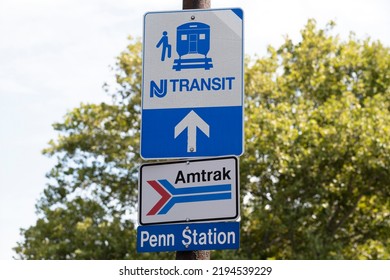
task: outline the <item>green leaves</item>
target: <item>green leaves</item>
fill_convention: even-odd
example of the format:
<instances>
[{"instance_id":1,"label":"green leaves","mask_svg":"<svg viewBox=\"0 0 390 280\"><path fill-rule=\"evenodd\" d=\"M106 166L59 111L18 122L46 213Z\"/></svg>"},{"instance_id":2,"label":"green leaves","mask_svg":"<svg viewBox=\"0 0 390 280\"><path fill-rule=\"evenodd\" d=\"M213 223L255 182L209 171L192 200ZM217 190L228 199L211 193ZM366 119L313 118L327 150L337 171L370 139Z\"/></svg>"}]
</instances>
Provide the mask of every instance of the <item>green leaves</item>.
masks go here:
<instances>
[{"instance_id":1,"label":"green leaves","mask_svg":"<svg viewBox=\"0 0 390 280\"><path fill-rule=\"evenodd\" d=\"M275 53L271 52L269 57L249 63L246 73L248 95L246 133L247 144L241 167L244 193L251 200L243 205L248 217L243 219L246 235L240 253L251 258L307 258L311 259L326 258L374 258L379 256L378 251L384 256L389 253L388 234L375 234L375 238L371 240L373 231L377 233L384 228L389 232L389 203L378 199L390 196L389 112L389 50L378 43L371 43L368 39L363 42L356 40L351 36L348 42L341 42L339 38L328 35L332 28L318 31L314 21L310 21L302 33L302 42L295 44L289 39ZM381 212L380 218L371 216L361 209L364 201L375 199L379 204L370 204L370 211ZM268 73L276 60L279 65ZM255 89L252 85L261 90L254 93Z\"/></svg>"},{"instance_id":2,"label":"green leaves","mask_svg":"<svg viewBox=\"0 0 390 280\"><path fill-rule=\"evenodd\" d=\"M130 221L122 221L115 217L108 219L105 216L105 210L96 202L78 197L64 205L64 207L57 207L53 210L49 209L45 209L45 217L38 220L35 226L31 227L23 233L25 238L24 244L29 244L26 246L20 246L16 248L16 252L24 258L31 259L125 259L130 257L129 252L134 251L134 244L135 236L134 227ZM133 243L128 241L133 239Z\"/></svg>"},{"instance_id":3,"label":"green leaves","mask_svg":"<svg viewBox=\"0 0 390 280\"><path fill-rule=\"evenodd\" d=\"M42 218L33 226L23 232L25 239L15 250L21 258L36 259L123 259L132 258L135 253L135 229L134 222L137 199L137 181L139 162L139 126L140 120L139 109L140 93L136 91L140 83L141 63L139 54L141 45L139 41L133 41L129 47L129 52L124 52L118 60L118 66L124 69L117 76L118 83L112 104L82 104L67 113L62 122L52 125L59 135L56 141L49 141L49 147L43 151L46 155L57 158L57 163L47 175L49 183L37 205L37 212ZM139 70L131 75L125 71ZM106 86L106 92L112 90Z\"/></svg>"}]
</instances>

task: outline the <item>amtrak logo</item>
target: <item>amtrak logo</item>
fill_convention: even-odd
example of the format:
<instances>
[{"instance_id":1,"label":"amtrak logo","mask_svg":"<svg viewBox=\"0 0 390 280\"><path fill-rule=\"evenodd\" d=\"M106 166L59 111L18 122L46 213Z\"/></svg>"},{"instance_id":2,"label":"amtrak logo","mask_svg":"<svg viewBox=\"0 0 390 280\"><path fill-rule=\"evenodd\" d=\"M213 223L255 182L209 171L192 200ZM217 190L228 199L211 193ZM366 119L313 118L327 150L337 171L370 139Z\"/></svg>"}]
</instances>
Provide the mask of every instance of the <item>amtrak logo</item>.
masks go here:
<instances>
[{"instance_id":1,"label":"amtrak logo","mask_svg":"<svg viewBox=\"0 0 390 280\"><path fill-rule=\"evenodd\" d=\"M184 188L175 188L168 180L162 179L164 180L154 180L148 181L148 184L160 194L161 198L152 208L146 215L163 215L168 213L175 204L181 203L202 202L206 201L227 200L232 200L232 188L231 184L227 184L204 186L200 187L196 186Z\"/></svg>"}]
</instances>

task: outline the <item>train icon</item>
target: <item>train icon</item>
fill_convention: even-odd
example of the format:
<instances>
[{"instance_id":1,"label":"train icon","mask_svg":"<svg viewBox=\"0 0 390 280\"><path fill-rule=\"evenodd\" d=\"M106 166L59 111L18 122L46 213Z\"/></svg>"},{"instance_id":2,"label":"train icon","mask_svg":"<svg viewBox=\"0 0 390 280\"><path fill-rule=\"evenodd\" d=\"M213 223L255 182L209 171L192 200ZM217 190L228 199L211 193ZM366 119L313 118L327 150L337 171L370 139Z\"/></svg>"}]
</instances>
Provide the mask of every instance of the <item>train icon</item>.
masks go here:
<instances>
[{"instance_id":1,"label":"train icon","mask_svg":"<svg viewBox=\"0 0 390 280\"><path fill-rule=\"evenodd\" d=\"M202 68L206 70L210 70L213 66L212 59L207 57L207 55L210 49L210 26L204 23L198 22L191 22L178 26L176 32L176 51L180 58L174 60L173 69L177 71L181 71L183 69L191 69ZM187 58L181 58L185 56Z\"/></svg>"}]
</instances>

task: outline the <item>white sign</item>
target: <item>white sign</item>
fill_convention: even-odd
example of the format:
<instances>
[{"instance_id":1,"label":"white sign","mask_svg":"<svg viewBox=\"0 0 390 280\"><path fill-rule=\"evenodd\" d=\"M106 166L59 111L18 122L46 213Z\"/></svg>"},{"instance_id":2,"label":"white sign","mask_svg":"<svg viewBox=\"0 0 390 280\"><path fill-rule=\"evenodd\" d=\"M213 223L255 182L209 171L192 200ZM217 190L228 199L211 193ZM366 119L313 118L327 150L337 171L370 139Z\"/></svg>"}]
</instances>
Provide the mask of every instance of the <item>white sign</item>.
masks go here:
<instances>
[{"instance_id":1,"label":"white sign","mask_svg":"<svg viewBox=\"0 0 390 280\"><path fill-rule=\"evenodd\" d=\"M219 10L188 10L172 12L154 12L145 14L144 21L143 69L141 142L141 156L146 159L196 157L234 155L240 156L243 151L243 13L241 9L223 9Z\"/></svg>"},{"instance_id":2,"label":"white sign","mask_svg":"<svg viewBox=\"0 0 390 280\"><path fill-rule=\"evenodd\" d=\"M239 216L239 188L238 161L236 157L226 157L220 158L171 162L148 164L142 165L140 170L139 189L139 224L144 225L176 223L187 223L209 221L219 221L236 220Z\"/></svg>"}]
</instances>

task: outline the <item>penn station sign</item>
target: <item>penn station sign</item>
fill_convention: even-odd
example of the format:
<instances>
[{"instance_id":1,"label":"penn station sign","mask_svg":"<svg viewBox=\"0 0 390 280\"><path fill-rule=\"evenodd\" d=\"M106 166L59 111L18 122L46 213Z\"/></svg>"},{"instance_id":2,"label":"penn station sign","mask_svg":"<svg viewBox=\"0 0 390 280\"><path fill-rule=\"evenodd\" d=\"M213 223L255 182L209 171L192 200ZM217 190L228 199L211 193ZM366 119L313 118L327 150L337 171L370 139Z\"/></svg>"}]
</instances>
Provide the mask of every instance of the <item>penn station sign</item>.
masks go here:
<instances>
[{"instance_id":1,"label":"penn station sign","mask_svg":"<svg viewBox=\"0 0 390 280\"><path fill-rule=\"evenodd\" d=\"M239 222L223 222L219 223L184 224L172 225L146 226L141 226L137 228L137 252L143 252L170 251L207 250L234 249L239 249L239 242L240 238L239 233Z\"/></svg>"}]
</instances>

